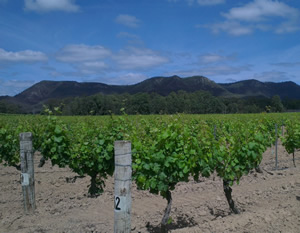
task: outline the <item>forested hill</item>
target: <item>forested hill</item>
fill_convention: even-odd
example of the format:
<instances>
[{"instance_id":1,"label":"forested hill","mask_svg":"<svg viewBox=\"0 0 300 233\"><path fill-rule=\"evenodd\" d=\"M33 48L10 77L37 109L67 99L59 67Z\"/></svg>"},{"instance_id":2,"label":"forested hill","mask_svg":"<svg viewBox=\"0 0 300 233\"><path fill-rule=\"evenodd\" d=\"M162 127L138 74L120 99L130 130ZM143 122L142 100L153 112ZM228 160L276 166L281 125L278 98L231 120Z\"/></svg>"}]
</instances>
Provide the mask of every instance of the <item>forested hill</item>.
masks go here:
<instances>
[{"instance_id":1,"label":"forested hill","mask_svg":"<svg viewBox=\"0 0 300 233\"><path fill-rule=\"evenodd\" d=\"M286 82L277 83L271 82L262 82L252 79L250 80L246 80L233 83L225 84L218 84L221 86L225 89L231 93L246 97L251 96L262 96L270 98L271 97L275 95L279 95L282 99L300 99L300 86L295 83L290 81Z\"/></svg>"},{"instance_id":2,"label":"forested hill","mask_svg":"<svg viewBox=\"0 0 300 233\"><path fill-rule=\"evenodd\" d=\"M197 76L182 78L175 76L169 77L154 77L133 85L110 85L99 83L85 82L81 83L73 81L42 81L36 84L17 95L13 97L0 97L0 101L6 104L17 105L26 112L39 112L44 104L49 102L49 100L56 100L55 102L68 98L82 97L91 96L96 94L109 95L117 95L127 93L131 95L139 93L154 93L165 97L173 92L176 93L183 91L187 93L193 93L197 91L206 91L215 97L238 98L247 98L251 97L268 98L277 95L283 99L289 99L300 100L300 86L292 82L272 83L274 82L262 82L255 80L248 80L225 84L218 84L208 78L201 76Z\"/></svg>"},{"instance_id":3,"label":"forested hill","mask_svg":"<svg viewBox=\"0 0 300 233\"><path fill-rule=\"evenodd\" d=\"M143 93L156 93L163 96L167 96L172 92L176 92L180 90L188 92L193 92L201 90L208 91L215 96L225 96L230 94L226 89L205 77L199 76L185 78L181 78L177 76L170 77L154 77L133 85L109 85L101 83L84 82L80 83L73 81L42 81L27 89L13 98L19 102L34 105L43 102L49 99L62 99L67 97L84 96L89 96L97 93L106 94L121 94L126 93L130 94Z\"/></svg>"}]
</instances>

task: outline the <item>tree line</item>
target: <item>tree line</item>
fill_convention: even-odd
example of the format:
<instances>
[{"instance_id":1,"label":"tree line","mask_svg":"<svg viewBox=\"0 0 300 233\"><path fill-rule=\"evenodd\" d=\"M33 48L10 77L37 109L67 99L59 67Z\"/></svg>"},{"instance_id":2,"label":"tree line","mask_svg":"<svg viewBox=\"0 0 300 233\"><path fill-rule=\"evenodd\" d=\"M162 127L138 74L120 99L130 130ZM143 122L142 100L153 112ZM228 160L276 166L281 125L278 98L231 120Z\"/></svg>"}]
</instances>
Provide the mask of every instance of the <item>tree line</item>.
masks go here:
<instances>
[{"instance_id":1,"label":"tree line","mask_svg":"<svg viewBox=\"0 0 300 233\"><path fill-rule=\"evenodd\" d=\"M198 91L191 93L183 91L177 92L173 92L166 96L162 96L156 93L139 93L131 95L129 94L115 94L107 95L99 93L95 95L82 97L71 97L64 99L52 99L45 102L46 107L52 110L56 107L60 106L61 111L63 115L101 115L120 114L124 111L128 114L173 114L177 113L198 114L229 113L249 113L272 112L282 112L288 109L300 109L300 100L281 100L277 94L271 98L261 97L238 98L236 97L216 97L205 91ZM0 101L0 113L28 113L19 106ZM33 113L38 113L38 110Z\"/></svg>"},{"instance_id":2,"label":"tree line","mask_svg":"<svg viewBox=\"0 0 300 233\"><path fill-rule=\"evenodd\" d=\"M233 98L216 97L205 91L199 91L192 93L190 93L183 91L176 92L178 93L173 92L166 96L162 96L155 93L140 93L132 95L128 94L121 94L110 95L98 94L91 96L70 98L63 101L55 99L50 100L46 104L49 109L53 109L60 105L61 109L63 115L98 115L121 114L123 110L128 114L173 114L177 113L198 114L229 113L248 113L271 112L283 112L285 108L279 96L274 96L271 98L256 97L241 99L243 98Z\"/></svg>"}]
</instances>

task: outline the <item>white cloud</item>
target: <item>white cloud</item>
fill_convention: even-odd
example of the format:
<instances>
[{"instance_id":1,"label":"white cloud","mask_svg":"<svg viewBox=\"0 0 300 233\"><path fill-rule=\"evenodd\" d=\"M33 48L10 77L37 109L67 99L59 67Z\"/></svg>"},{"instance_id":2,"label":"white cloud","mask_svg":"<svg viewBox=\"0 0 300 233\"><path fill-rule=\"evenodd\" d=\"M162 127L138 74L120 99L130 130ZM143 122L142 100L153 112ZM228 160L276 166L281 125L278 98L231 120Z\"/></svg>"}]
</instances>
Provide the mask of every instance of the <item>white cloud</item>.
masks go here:
<instances>
[{"instance_id":1,"label":"white cloud","mask_svg":"<svg viewBox=\"0 0 300 233\"><path fill-rule=\"evenodd\" d=\"M71 64L72 68L71 70L69 69L62 70L58 71L57 70L49 71L49 75L56 78L57 77L69 77L67 78L81 77L88 78L95 75L104 74L109 68L109 67L106 63L102 62L83 62L85 63L81 63Z\"/></svg>"},{"instance_id":2,"label":"white cloud","mask_svg":"<svg viewBox=\"0 0 300 233\"><path fill-rule=\"evenodd\" d=\"M205 67L200 70L204 73L204 75L210 76L221 75L227 75L238 74L244 71L248 71L250 70L250 66L249 65L239 66L228 66L225 65L221 66L217 66Z\"/></svg>"},{"instance_id":3,"label":"white cloud","mask_svg":"<svg viewBox=\"0 0 300 233\"><path fill-rule=\"evenodd\" d=\"M223 22L210 25L196 25L197 28L203 27L211 29L212 32L217 34L218 33L222 31L224 31L228 33L229 34L236 36L247 35L252 33L254 29L253 28L251 25L242 25L238 22L232 21L225 21Z\"/></svg>"},{"instance_id":4,"label":"white cloud","mask_svg":"<svg viewBox=\"0 0 300 233\"><path fill-rule=\"evenodd\" d=\"M90 75L94 74L98 74L109 68L109 67L105 62L101 61L92 61L88 62L84 62L79 64L77 68L79 69L82 74L86 74Z\"/></svg>"},{"instance_id":5,"label":"white cloud","mask_svg":"<svg viewBox=\"0 0 300 233\"><path fill-rule=\"evenodd\" d=\"M103 69L108 67L104 62L100 61L94 61L90 62L86 62L82 63L83 66L87 68L96 69Z\"/></svg>"},{"instance_id":6,"label":"white cloud","mask_svg":"<svg viewBox=\"0 0 300 233\"><path fill-rule=\"evenodd\" d=\"M79 10L79 6L75 4L75 0L25 0L25 10L35 11L40 12L59 11L73 12L77 12Z\"/></svg>"},{"instance_id":7,"label":"white cloud","mask_svg":"<svg viewBox=\"0 0 300 233\"><path fill-rule=\"evenodd\" d=\"M188 4L189 5L194 5L192 4L196 3L201 6L209 6L221 4L225 3L225 0L185 0ZM180 1L181 0L169 0L167 1L176 3Z\"/></svg>"},{"instance_id":8,"label":"white cloud","mask_svg":"<svg viewBox=\"0 0 300 233\"><path fill-rule=\"evenodd\" d=\"M157 52L150 49L137 47L129 47L122 49L118 52L113 52L108 49L100 45L92 46L82 44L78 45L68 45L63 48L57 53L55 57L57 61L66 63L71 65L76 71L67 74L69 75L74 75L76 72L76 76L91 75L99 73L108 71L113 72L117 72L123 70L136 70L147 69L167 63L169 59ZM57 75L57 71L53 74ZM68 73L63 72L62 73L66 74Z\"/></svg>"},{"instance_id":9,"label":"white cloud","mask_svg":"<svg viewBox=\"0 0 300 233\"><path fill-rule=\"evenodd\" d=\"M234 55L225 56L217 54L211 53L210 54L206 54L202 55L199 57L200 63L204 63L205 64L221 62L234 60L236 56Z\"/></svg>"},{"instance_id":10,"label":"white cloud","mask_svg":"<svg viewBox=\"0 0 300 233\"><path fill-rule=\"evenodd\" d=\"M270 0L254 0L254 1L247 4L243 6L230 9L228 13L223 13L224 17L230 20L249 21L259 21L266 20L270 17L294 18L299 16L299 10L291 7L282 2Z\"/></svg>"},{"instance_id":11,"label":"white cloud","mask_svg":"<svg viewBox=\"0 0 300 233\"><path fill-rule=\"evenodd\" d=\"M272 70L274 71L269 71L260 73L258 74L254 74L253 78L259 80L263 82L279 82L288 81L292 78L294 78L294 77L289 75L288 73L280 71L276 71Z\"/></svg>"},{"instance_id":12,"label":"white cloud","mask_svg":"<svg viewBox=\"0 0 300 233\"><path fill-rule=\"evenodd\" d=\"M275 30L276 33L280 34L293 32L298 31L300 30L300 26L295 23L297 22L291 21L286 21L288 22L284 22L279 25Z\"/></svg>"},{"instance_id":13,"label":"white cloud","mask_svg":"<svg viewBox=\"0 0 300 233\"><path fill-rule=\"evenodd\" d=\"M120 32L117 36L117 37L122 38L127 38L131 39L138 40L140 39L138 35L137 37L137 35L126 32Z\"/></svg>"},{"instance_id":14,"label":"white cloud","mask_svg":"<svg viewBox=\"0 0 300 233\"><path fill-rule=\"evenodd\" d=\"M116 23L124 25L131 28L135 28L139 27L140 21L141 20L139 20L134 16L129 15L125 14L122 14L118 16L117 17L115 20Z\"/></svg>"},{"instance_id":15,"label":"white cloud","mask_svg":"<svg viewBox=\"0 0 300 233\"><path fill-rule=\"evenodd\" d=\"M130 47L129 48L121 50L118 54L116 54L113 58L120 67L126 69L144 69L164 64L165 63L169 62L169 59L152 50L144 48L140 48Z\"/></svg>"},{"instance_id":16,"label":"white cloud","mask_svg":"<svg viewBox=\"0 0 300 233\"><path fill-rule=\"evenodd\" d=\"M96 60L105 58L110 56L111 55L111 51L110 50L98 45L96 46L90 46L82 44L78 44L80 45L68 45L63 48L57 53L56 58L58 61L70 63L77 62L81 62L94 61Z\"/></svg>"},{"instance_id":17,"label":"white cloud","mask_svg":"<svg viewBox=\"0 0 300 233\"><path fill-rule=\"evenodd\" d=\"M43 53L38 51L27 50L16 52L12 52L4 51L6 50L0 48L0 63L18 63L23 62L28 63L45 61L47 60L47 56Z\"/></svg>"},{"instance_id":18,"label":"white cloud","mask_svg":"<svg viewBox=\"0 0 300 233\"><path fill-rule=\"evenodd\" d=\"M223 31L235 36L247 35L252 33L256 30L267 31L272 31L276 33L288 33L300 30L299 20L300 16L300 10L292 7L283 2L271 0L255 0L244 5L239 7L235 7L231 9L226 13L222 13L223 18L224 16L224 21L222 22L209 25L196 25L196 27L205 27L210 28L213 33L218 33Z\"/></svg>"}]
</instances>

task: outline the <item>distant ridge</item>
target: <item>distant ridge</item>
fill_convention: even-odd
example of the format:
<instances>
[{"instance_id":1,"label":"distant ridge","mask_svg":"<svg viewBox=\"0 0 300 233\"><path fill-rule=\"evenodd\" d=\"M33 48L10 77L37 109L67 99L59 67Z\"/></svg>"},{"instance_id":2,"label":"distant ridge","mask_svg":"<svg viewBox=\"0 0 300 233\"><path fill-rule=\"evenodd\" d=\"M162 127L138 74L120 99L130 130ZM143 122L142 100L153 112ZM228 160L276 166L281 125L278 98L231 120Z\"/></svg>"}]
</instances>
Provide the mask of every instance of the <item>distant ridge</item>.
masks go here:
<instances>
[{"instance_id":1,"label":"distant ridge","mask_svg":"<svg viewBox=\"0 0 300 233\"><path fill-rule=\"evenodd\" d=\"M224 84L218 84L230 92L234 94L237 94L241 96L262 96L270 98L271 97L275 95L279 95L282 99L288 98L289 99L300 99L300 86L295 83L290 81L286 82L275 83L273 82L261 82L257 80L251 79L252 80L237 81L239 82Z\"/></svg>"},{"instance_id":2,"label":"distant ridge","mask_svg":"<svg viewBox=\"0 0 300 233\"><path fill-rule=\"evenodd\" d=\"M153 92L165 96L172 92L176 92L180 90L188 92L194 92L200 90L208 91L214 95L218 96L230 94L228 91L213 81L205 77L201 76L196 76L184 78L180 78L179 76L172 76L170 77L157 77L151 78L137 84L128 87L128 93L132 94L142 92L151 93Z\"/></svg>"},{"instance_id":3,"label":"distant ridge","mask_svg":"<svg viewBox=\"0 0 300 233\"><path fill-rule=\"evenodd\" d=\"M254 96L258 96L270 98L275 95L279 95L283 99L300 99L300 86L293 82L283 82L279 83L269 82L261 82L253 79L224 84L218 84L211 80L203 76L196 76L181 78L178 76L172 76L170 77L153 77L133 85L108 85L103 83L89 82L84 82L80 83L75 81L42 81L35 84L14 97L0 97L0 100L2 100L21 105L24 108L30 111L33 109L39 110L45 102L51 99L62 99L70 97L78 97L94 95L98 93L107 94L120 94L127 93L131 94L142 93L156 93L164 96L168 95L172 92L185 91L185 92L206 91L210 92L212 95L220 97L240 97L242 98Z\"/></svg>"}]
</instances>

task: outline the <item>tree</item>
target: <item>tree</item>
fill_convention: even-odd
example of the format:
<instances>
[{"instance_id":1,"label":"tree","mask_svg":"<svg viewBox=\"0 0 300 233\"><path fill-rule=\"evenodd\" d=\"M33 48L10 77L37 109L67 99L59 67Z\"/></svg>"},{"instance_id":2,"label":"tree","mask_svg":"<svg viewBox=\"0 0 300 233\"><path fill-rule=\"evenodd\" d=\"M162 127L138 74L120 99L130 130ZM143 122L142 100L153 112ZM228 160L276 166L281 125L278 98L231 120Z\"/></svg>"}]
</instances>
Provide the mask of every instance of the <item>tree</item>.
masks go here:
<instances>
[{"instance_id":1,"label":"tree","mask_svg":"<svg viewBox=\"0 0 300 233\"><path fill-rule=\"evenodd\" d=\"M284 107L281 101L280 96L276 95L272 97L271 102L271 106L272 112L283 112L284 108Z\"/></svg>"}]
</instances>

